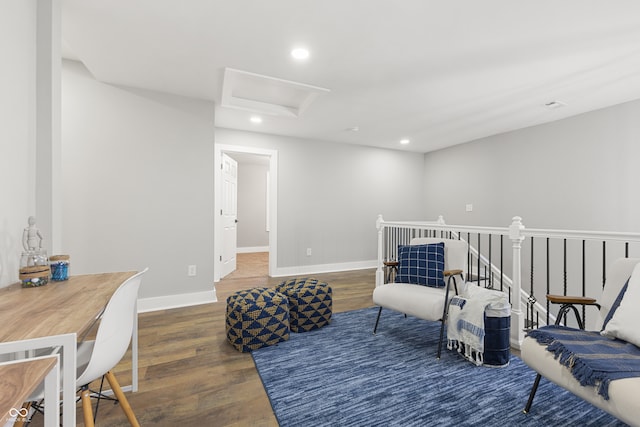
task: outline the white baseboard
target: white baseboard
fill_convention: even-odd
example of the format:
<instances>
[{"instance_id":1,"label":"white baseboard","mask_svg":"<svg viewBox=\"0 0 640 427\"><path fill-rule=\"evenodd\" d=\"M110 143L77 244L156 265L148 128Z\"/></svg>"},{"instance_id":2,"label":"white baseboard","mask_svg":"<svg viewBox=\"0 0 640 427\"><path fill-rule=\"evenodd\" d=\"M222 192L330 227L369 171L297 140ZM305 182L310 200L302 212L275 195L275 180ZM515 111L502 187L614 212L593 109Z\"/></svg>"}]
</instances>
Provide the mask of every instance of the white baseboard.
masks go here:
<instances>
[{"instance_id":1,"label":"white baseboard","mask_svg":"<svg viewBox=\"0 0 640 427\"><path fill-rule=\"evenodd\" d=\"M238 247L236 251L238 253L248 253L265 252L269 252L269 246L261 246L257 247Z\"/></svg>"},{"instance_id":2,"label":"white baseboard","mask_svg":"<svg viewBox=\"0 0 640 427\"><path fill-rule=\"evenodd\" d=\"M138 299L138 313L150 312L160 310L192 306L217 302L217 298L215 290L210 291L171 295ZM342 263L312 265L289 267L283 267L277 268L273 277L295 276L355 270L367 269L376 267L376 260L370 261L362 261Z\"/></svg>"},{"instance_id":3,"label":"white baseboard","mask_svg":"<svg viewBox=\"0 0 640 427\"><path fill-rule=\"evenodd\" d=\"M326 273L355 270L359 270L372 268L376 268L377 263L376 259L371 261L361 261L342 263L324 264L288 267L281 267L277 268L272 277L278 277L302 275Z\"/></svg>"},{"instance_id":4,"label":"white baseboard","mask_svg":"<svg viewBox=\"0 0 640 427\"><path fill-rule=\"evenodd\" d=\"M160 310L184 307L217 302L215 289L211 291L198 292L147 298L138 299L138 313L150 312Z\"/></svg>"}]
</instances>

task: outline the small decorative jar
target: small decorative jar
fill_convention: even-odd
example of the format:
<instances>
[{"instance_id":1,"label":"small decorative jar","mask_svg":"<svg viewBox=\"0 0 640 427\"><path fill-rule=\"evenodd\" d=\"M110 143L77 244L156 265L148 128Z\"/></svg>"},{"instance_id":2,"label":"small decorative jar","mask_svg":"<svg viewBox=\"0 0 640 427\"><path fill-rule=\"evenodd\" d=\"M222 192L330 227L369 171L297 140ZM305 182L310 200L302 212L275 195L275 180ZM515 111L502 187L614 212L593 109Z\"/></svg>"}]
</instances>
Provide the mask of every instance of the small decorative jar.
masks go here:
<instances>
[{"instance_id":1,"label":"small decorative jar","mask_svg":"<svg viewBox=\"0 0 640 427\"><path fill-rule=\"evenodd\" d=\"M51 270L51 281L63 281L68 279L69 275L69 255L52 255L49 259Z\"/></svg>"},{"instance_id":2,"label":"small decorative jar","mask_svg":"<svg viewBox=\"0 0 640 427\"><path fill-rule=\"evenodd\" d=\"M49 260L47 255L47 251L43 249L39 249L37 250L30 250L23 252L21 258L20 267L41 266L49 266Z\"/></svg>"},{"instance_id":3,"label":"small decorative jar","mask_svg":"<svg viewBox=\"0 0 640 427\"><path fill-rule=\"evenodd\" d=\"M22 283L22 287L37 287L45 285L48 283L50 274L50 269L48 265L43 266L41 265L37 265L33 266L20 267L19 278Z\"/></svg>"}]
</instances>

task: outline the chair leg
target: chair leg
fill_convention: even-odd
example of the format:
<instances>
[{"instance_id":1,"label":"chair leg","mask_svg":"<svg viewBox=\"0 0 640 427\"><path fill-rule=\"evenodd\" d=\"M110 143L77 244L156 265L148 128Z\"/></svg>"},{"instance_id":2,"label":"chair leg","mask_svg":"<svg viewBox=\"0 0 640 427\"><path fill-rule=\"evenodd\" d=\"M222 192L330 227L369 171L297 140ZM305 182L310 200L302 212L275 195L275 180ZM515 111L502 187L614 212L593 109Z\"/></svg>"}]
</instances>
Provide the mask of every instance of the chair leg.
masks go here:
<instances>
[{"instance_id":1,"label":"chair leg","mask_svg":"<svg viewBox=\"0 0 640 427\"><path fill-rule=\"evenodd\" d=\"M133 411L116 378L114 374L110 371L105 374L105 375L116 397L119 401L122 408L130 423L132 427L141 427L137 420Z\"/></svg>"},{"instance_id":2,"label":"chair leg","mask_svg":"<svg viewBox=\"0 0 640 427\"><path fill-rule=\"evenodd\" d=\"M560 326L562 319L570 309L573 310L579 329L585 330L584 324L578 310L574 305L570 304L565 304L561 306L561 307L558 313L555 324Z\"/></svg>"},{"instance_id":3,"label":"chair leg","mask_svg":"<svg viewBox=\"0 0 640 427\"><path fill-rule=\"evenodd\" d=\"M440 359L441 357L441 352L444 335L445 322L444 318L441 323L440 336L438 346L437 355L437 359Z\"/></svg>"},{"instance_id":4,"label":"chair leg","mask_svg":"<svg viewBox=\"0 0 640 427\"><path fill-rule=\"evenodd\" d=\"M86 385L81 388L81 398L83 411L83 415L84 423L85 427L94 427L94 423L92 407L90 397L90 391Z\"/></svg>"},{"instance_id":5,"label":"chair leg","mask_svg":"<svg viewBox=\"0 0 640 427\"><path fill-rule=\"evenodd\" d=\"M379 321L381 315L382 307L380 307L376 320L376 322L374 328L373 334L376 334L377 329Z\"/></svg>"},{"instance_id":6,"label":"chair leg","mask_svg":"<svg viewBox=\"0 0 640 427\"><path fill-rule=\"evenodd\" d=\"M529 412L533 402L533 400L537 391L538 386L541 379L541 375L537 374L533 385L526 405L524 409L523 408L523 413L526 414Z\"/></svg>"},{"instance_id":7,"label":"chair leg","mask_svg":"<svg viewBox=\"0 0 640 427\"><path fill-rule=\"evenodd\" d=\"M452 275L446 285L446 289L445 296L443 311L441 322L442 322L440 332L437 354L438 361L441 357L442 344L444 336L444 329L448 314L449 298L449 293L450 285L449 281L453 279L454 286L457 294L457 286L455 278Z\"/></svg>"},{"instance_id":8,"label":"chair leg","mask_svg":"<svg viewBox=\"0 0 640 427\"><path fill-rule=\"evenodd\" d=\"M103 394L103 389L105 377L106 376L102 375L100 383L100 387L96 397L96 403L94 415L94 424L96 420L98 415L100 401L101 401L104 395Z\"/></svg>"}]
</instances>

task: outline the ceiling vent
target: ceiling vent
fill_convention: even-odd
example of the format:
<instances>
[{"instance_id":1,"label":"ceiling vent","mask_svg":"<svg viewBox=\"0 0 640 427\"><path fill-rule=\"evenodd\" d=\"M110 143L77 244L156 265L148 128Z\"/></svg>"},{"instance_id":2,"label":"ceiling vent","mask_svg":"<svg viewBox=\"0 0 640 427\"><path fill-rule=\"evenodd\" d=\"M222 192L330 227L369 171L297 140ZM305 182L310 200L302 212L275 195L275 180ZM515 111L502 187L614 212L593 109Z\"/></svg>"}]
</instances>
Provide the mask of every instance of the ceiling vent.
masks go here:
<instances>
[{"instance_id":1,"label":"ceiling vent","mask_svg":"<svg viewBox=\"0 0 640 427\"><path fill-rule=\"evenodd\" d=\"M545 104L544 104L546 108L551 109L555 109L560 108L566 106L566 104L560 101L552 101Z\"/></svg>"},{"instance_id":2,"label":"ceiling vent","mask_svg":"<svg viewBox=\"0 0 640 427\"><path fill-rule=\"evenodd\" d=\"M238 109L255 113L296 118L301 116L315 98L320 94L330 92L328 89L313 86L229 68L225 68L221 102L222 107Z\"/></svg>"}]
</instances>

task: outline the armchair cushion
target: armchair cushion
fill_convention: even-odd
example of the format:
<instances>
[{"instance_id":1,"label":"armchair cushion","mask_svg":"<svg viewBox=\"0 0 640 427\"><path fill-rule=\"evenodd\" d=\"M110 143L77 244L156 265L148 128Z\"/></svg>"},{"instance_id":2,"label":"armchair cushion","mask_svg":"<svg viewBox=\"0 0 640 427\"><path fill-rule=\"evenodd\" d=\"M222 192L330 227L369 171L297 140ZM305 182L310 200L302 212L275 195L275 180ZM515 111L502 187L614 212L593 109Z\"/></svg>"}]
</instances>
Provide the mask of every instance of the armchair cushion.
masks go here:
<instances>
[{"instance_id":1,"label":"armchair cushion","mask_svg":"<svg viewBox=\"0 0 640 427\"><path fill-rule=\"evenodd\" d=\"M521 353L522 359L525 363L544 377L597 407L609 413L630 425L637 424L640 419L640 407L637 403L637 396L640 389L640 377L627 378L611 381L608 392L610 400L605 400L603 396L598 394L597 388L582 386L569 369L558 361L554 353L548 351L545 344L541 344L531 337L526 337L521 347Z\"/></svg>"},{"instance_id":2,"label":"armchair cushion","mask_svg":"<svg viewBox=\"0 0 640 427\"><path fill-rule=\"evenodd\" d=\"M640 348L640 330L637 326L640 321L640 312L637 305L640 300L640 263L634 269L627 283L627 288L620 300L619 305L614 313L615 301L610 312L614 312L601 334L611 338L617 338L632 343Z\"/></svg>"},{"instance_id":3,"label":"armchair cushion","mask_svg":"<svg viewBox=\"0 0 640 427\"><path fill-rule=\"evenodd\" d=\"M628 279L627 281L623 287L620 291L618 295L606 316L603 323L603 328L601 329L605 330L609 322L615 313L621 302L625 294L628 287L628 281L629 283Z\"/></svg>"},{"instance_id":4,"label":"armchair cushion","mask_svg":"<svg viewBox=\"0 0 640 427\"><path fill-rule=\"evenodd\" d=\"M597 316L595 325L591 330L602 330L604 322L609 312L613 306L622 288L631 275L637 263L640 262L640 258L619 258L613 262L606 276L606 284L601 295L597 299L601 307Z\"/></svg>"},{"instance_id":5,"label":"armchair cushion","mask_svg":"<svg viewBox=\"0 0 640 427\"><path fill-rule=\"evenodd\" d=\"M554 354L559 363L567 367L582 386L593 386L599 395L608 401L610 383L615 380L633 377L640 377L640 348L628 342L620 340L611 340L595 331L587 331L559 325L548 325L528 332L527 337L533 338L539 343L545 345L548 351Z\"/></svg>"},{"instance_id":6,"label":"armchair cushion","mask_svg":"<svg viewBox=\"0 0 640 427\"><path fill-rule=\"evenodd\" d=\"M434 287L445 287L444 274L445 257L444 252L444 241L440 243L400 246L398 252L399 267L395 282L398 283L407 283L423 285Z\"/></svg>"}]
</instances>

